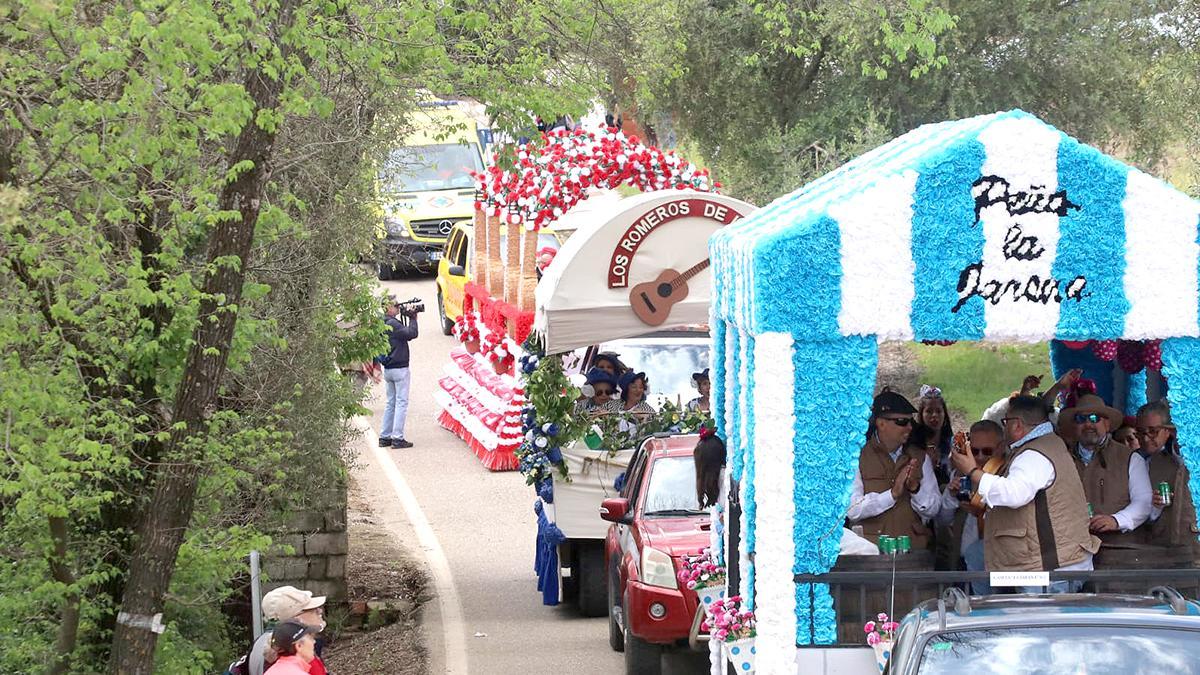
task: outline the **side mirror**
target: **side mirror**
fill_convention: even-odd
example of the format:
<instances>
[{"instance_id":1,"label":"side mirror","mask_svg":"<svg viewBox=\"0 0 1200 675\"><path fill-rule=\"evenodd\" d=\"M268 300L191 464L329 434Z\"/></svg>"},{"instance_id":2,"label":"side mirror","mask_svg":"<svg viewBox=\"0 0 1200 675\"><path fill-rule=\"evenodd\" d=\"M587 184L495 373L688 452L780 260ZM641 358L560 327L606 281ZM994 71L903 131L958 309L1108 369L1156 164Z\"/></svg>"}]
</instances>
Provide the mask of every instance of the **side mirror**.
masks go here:
<instances>
[{"instance_id":1,"label":"side mirror","mask_svg":"<svg viewBox=\"0 0 1200 675\"><path fill-rule=\"evenodd\" d=\"M459 265L453 265L448 268L447 273L452 276L466 276L466 272L463 266Z\"/></svg>"},{"instance_id":2,"label":"side mirror","mask_svg":"<svg viewBox=\"0 0 1200 675\"><path fill-rule=\"evenodd\" d=\"M617 497L603 500L599 509L600 517L606 521L618 523L625 522L629 506L629 499Z\"/></svg>"}]
</instances>

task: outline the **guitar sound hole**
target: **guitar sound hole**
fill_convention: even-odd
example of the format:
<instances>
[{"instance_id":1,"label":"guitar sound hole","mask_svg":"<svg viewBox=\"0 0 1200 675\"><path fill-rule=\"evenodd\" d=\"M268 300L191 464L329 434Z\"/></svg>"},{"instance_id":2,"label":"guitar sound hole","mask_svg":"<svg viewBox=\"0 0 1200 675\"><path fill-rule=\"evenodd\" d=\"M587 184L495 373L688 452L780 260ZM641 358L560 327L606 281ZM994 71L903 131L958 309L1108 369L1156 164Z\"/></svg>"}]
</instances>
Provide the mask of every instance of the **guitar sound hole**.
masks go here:
<instances>
[{"instance_id":1,"label":"guitar sound hole","mask_svg":"<svg viewBox=\"0 0 1200 675\"><path fill-rule=\"evenodd\" d=\"M667 283L660 283L657 288L657 292L659 296L665 298L670 296L672 292L671 284Z\"/></svg>"}]
</instances>

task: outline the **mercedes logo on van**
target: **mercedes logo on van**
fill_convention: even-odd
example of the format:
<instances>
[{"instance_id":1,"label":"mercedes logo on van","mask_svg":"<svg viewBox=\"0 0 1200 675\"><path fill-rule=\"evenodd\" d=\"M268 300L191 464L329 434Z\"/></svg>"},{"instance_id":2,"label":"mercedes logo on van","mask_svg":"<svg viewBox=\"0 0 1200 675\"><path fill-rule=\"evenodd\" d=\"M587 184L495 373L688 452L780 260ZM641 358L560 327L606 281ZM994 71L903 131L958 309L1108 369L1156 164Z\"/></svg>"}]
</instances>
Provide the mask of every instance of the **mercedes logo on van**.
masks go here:
<instances>
[{"instance_id":1,"label":"mercedes logo on van","mask_svg":"<svg viewBox=\"0 0 1200 675\"><path fill-rule=\"evenodd\" d=\"M453 225L452 221L448 220L441 220L438 226L440 234L445 235L449 235L452 229Z\"/></svg>"}]
</instances>

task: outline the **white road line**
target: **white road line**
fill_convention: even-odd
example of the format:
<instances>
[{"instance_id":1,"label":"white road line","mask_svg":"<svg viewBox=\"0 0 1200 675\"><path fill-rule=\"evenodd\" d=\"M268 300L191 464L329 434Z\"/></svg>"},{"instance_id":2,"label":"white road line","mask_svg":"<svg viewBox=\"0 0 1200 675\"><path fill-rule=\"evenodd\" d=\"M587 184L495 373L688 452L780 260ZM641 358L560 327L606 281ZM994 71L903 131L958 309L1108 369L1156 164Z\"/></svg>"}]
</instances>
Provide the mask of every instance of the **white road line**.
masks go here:
<instances>
[{"instance_id":1,"label":"white road line","mask_svg":"<svg viewBox=\"0 0 1200 675\"><path fill-rule=\"evenodd\" d=\"M452 675L468 675L468 662L465 638L465 626L460 598L445 554L416 498L386 449L378 447L373 438L371 428L367 424L366 441L372 448L375 457L398 498L426 556L439 605L445 652L445 673Z\"/></svg>"}]
</instances>

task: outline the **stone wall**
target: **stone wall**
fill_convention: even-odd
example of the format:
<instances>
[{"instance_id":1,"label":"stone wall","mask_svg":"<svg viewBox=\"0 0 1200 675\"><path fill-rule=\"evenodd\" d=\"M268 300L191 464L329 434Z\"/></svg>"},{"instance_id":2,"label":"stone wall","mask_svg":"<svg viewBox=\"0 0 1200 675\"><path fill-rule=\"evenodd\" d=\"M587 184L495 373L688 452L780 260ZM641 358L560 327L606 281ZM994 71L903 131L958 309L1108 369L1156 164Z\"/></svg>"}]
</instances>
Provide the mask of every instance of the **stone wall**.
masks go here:
<instances>
[{"instance_id":1,"label":"stone wall","mask_svg":"<svg viewBox=\"0 0 1200 675\"><path fill-rule=\"evenodd\" d=\"M274 545L263 557L263 570L265 577L262 584L262 593L284 585L289 585L329 597L330 602L344 602L347 596L346 575L346 563L348 548L346 493L344 488L338 493L332 493L323 501L328 504L323 508L295 512L286 518L281 531L272 534ZM282 549L289 545L294 551L289 555Z\"/></svg>"}]
</instances>

